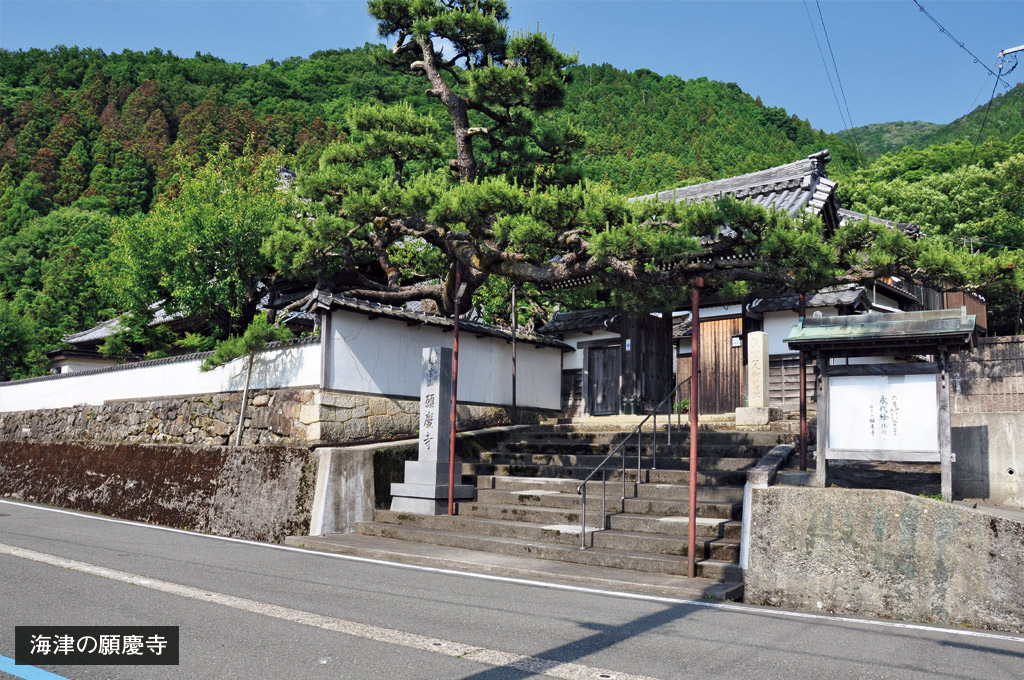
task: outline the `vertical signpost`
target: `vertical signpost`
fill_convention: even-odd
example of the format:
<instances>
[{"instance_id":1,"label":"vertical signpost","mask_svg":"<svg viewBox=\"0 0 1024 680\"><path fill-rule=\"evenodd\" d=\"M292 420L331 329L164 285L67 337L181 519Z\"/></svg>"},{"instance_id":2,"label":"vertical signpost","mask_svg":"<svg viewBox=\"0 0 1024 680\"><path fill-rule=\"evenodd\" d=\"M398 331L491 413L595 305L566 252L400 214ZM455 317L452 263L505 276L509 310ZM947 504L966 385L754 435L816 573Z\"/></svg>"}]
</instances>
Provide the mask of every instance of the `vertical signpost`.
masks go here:
<instances>
[{"instance_id":1,"label":"vertical signpost","mask_svg":"<svg viewBox=\"0 0 1024 680\"><path fill-rule=\"evenodd\" d=\"M391 484L393 511L421 514L445 514L446 500L452 495L450 455L451 429L445 419L453 406L453 396L451 392L453 367L453 350L441 347L428 347L423 349L421 383L418 460L405 462L404 482ZM468 485L455 485L453 494L459 499L472 497L473 489Z\"/></svg>"},{"instance_id":2,"label":"vertical signpost","mask_svg":"<svg viewBox=\"0 0 1024 680\"><path fill-rule=\"evenodd\" d=\"M690 429L688 531L687 553L688 557L688 576L693 579L696 574L695 560L696 544L696 499L698 424L699 370L700 330L699 307L700 289L703 284L703 277L697 277L694 282L692 295L691 368Z\"/></svg>"}]
</instances>

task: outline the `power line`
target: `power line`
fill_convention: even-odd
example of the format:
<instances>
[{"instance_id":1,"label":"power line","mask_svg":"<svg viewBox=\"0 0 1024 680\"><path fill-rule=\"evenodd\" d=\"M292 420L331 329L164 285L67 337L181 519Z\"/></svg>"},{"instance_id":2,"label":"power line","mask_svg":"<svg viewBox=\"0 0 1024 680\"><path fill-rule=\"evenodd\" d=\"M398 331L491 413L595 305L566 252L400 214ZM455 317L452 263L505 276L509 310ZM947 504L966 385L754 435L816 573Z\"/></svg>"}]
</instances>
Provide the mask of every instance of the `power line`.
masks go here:
<instances>
[{"instance_id":1,"label":"power line","mask_svg":"<svg viewBox=\"0 0 1024 680\"><path fill-rule=\"evenodd\" d=\"M919 11L925 14L932 23L939 29L940 33L944 34L948 37L959 47L972 57L975 63L979 64L993 76L997 78L997 84L999 81L1000 75L987 66L984 62L966 47L964 43L955 37L934 17L926 10L919 0L913 0L914 4L918 7ZM1011 89L1008 83L1003 83L1007 90Z\"/></svg>"},{"instance_id":2,"label":"power line","mask_svg":"<svg viewBox=\"0 0 1024 680\"><path fill-rule=\"evenodd\" d=\"M853 130L853 123L844 89L841 80L833 51L830 42L829 35L824 20L819 0L815 0L824 34L826 38L826 43L829 50L840 91L846 111L846 114L849 121L849 130L854 142L854 148L858 158L861 157L859 146L856 134Z\"/></svg>"},{"instance_id":3,"label":"power line","mask_svg":"<svg viewBox=\"0 0 1024 680\"><path fill-rule=\"evenodd\" d=\"M954 204L975 156L977 148L983 134L994 98L996 88L1001 80L1000 76L997 76L989 99L978 135L975 140L970 158L964 170L957 188L950 199L951 204Z\"/></svg>"},{"instance_id":4,"label":"power line","mask_svg":"<svg viewBox=\"0 0 1024 680\"><path fill-rule=\"evenodd\" d=\"M831 89L844 126L846 126L848 134L852 137L850 130L852 128L852 124L848 122L845 116L833 83L817 34L815 30L814 23L807 5L807 0L802 0L812 31L826 74ZM856 143L854 145L856 150Z\"/></svg>"}]
</instances>

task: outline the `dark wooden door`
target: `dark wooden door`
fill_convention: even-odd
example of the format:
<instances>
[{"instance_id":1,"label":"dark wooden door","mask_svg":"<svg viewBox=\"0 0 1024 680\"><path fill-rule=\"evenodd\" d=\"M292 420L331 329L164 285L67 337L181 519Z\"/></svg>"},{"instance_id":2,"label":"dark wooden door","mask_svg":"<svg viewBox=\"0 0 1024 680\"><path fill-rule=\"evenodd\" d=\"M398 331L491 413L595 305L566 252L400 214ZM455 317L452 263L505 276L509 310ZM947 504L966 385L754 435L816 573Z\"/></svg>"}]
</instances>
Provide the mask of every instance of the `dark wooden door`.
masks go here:
<instances>
[{"instance_id":1,"label":"dark wooden door","mask_svg":"<svg viewBox=\"0 0 1024 680\"><path fill-rule=\"evenodd\" d=\"M591 415L609 415L619 413L619 398L621 363L619 347L608 347L604 348L591 348L588 353L588 365L589 384L588 409Z\"/></svg>"}]
</instances>

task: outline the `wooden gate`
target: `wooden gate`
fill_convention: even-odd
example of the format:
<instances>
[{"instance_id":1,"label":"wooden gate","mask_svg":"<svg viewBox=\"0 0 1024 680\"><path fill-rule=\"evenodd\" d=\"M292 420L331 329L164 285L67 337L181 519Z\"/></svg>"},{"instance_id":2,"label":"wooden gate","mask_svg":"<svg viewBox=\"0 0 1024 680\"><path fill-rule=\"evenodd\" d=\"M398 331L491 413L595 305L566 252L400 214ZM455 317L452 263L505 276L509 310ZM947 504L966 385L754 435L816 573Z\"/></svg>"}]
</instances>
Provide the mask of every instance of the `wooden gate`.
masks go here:
<instances>
[{"instance_id":1,"label":"wooden gate","mask_svg":"<svg viewBox=\"0 0 1024 680\"><path fill-rule=\"evenodd\" d=\"M708 414L731 413L738 407L743 406L744 390L744 380L743 349L742 345L733 347L732 338L743 334L743 318L727 318L702 321L700 325L700 351L699 414Z\"/></svg>"},{"instance_id":2,"label":"wooden gate","mask_svg":"<svg viewBox=\"0 0 1024 680\"><path fill-rule=\"evenodd\" d=\"M620 347L613 347L592 348L588 350L588 409L591 415L609 415L619 413L620 374L621 368Z\"/></svg>"}]
</instances>

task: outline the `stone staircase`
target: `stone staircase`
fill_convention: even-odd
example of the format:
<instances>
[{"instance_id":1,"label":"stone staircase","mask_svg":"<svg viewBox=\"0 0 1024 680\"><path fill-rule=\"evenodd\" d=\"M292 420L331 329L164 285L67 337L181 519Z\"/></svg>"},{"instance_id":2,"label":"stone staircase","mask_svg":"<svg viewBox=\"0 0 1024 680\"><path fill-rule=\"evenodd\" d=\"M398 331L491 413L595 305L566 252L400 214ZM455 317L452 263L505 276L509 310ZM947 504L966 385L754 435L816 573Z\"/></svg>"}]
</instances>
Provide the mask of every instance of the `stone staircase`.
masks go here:
<instances>
[{"instance_id":1,"label":"stone staircase","mask_svg":"<svg viewBox=\"0 0 1024 680\"><path fill-rule=\"evenodd\" d=\"M461 454L463 482L477 487L477 499L458 503L456 516L426 516L376 510L374 521L358 524L357 534L515 556L523 556L639 572L687 575L689 442L687 430L675 431L670 447L662 424L655 470L649 429L645 433L637 484L637 439L628 444L624 495L620 462L616 457L607 479L606 521L601 520L601 480L589 482L584 551L581 547L581 497L577 493L578 484L629 433L620 427L576 424L538 426L516 432L496 446ZM780 432L736 432L702 429L699 441L696 556L697 576L735 585L718 591L737 599L742 591L742 573L738 565L743 493L746 471L775 445L792 437Z\"/></svg>"}]
</instances>

